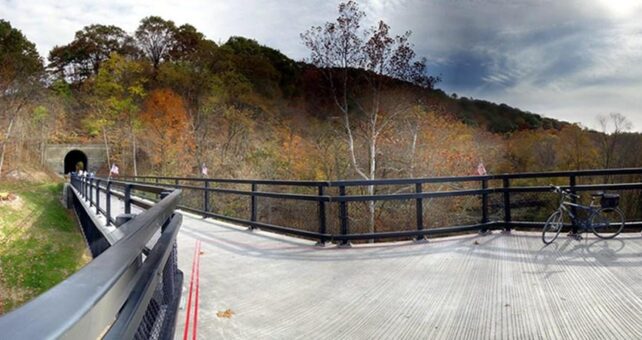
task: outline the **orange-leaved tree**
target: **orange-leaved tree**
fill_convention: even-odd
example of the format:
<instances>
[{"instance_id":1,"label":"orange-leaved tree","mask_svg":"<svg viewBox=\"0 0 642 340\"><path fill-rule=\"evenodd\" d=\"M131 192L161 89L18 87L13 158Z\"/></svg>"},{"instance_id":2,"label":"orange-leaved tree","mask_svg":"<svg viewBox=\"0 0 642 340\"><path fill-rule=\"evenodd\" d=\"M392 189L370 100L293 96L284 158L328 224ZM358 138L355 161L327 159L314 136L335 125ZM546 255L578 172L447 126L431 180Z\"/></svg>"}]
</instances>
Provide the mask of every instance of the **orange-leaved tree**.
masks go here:
<instances>
[{"instance_id":1,"label":"orange-leaved tree","mask_svg":"<svg viewBox=\"0 0 642 340\"><path fill-rule=\"evenodd\" d=\"M190 172L193 165L193 153L195 145L194 138L189 127L189 119L184 100L170 89L158 89L150 92L144 103L140 118L142 129L139 138L152 167L152 171L159 174L178 174Z\"/></svg>"}]
</instances>

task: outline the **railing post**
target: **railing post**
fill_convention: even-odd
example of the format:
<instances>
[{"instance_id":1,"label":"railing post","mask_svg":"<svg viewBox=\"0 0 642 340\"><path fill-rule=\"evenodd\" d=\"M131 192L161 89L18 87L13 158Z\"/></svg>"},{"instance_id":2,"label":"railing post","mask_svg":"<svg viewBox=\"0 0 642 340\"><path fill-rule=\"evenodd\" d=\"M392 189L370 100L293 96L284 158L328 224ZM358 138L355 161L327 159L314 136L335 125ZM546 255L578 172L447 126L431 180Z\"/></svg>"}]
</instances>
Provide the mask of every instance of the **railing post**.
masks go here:
<instances>
[{"instance_id":1,"label":"railing post","mask_svg":"<svg viewBox=\"0 0 642 340\"><path fill-rule=\"evenodd\" d=\"M251 213L250 219L252 222L256 222L257 214L257 207L256 196L253 194L257 191L257 187L256 183L252 183L251 185L251 189L252 193L250 203L250 215ZM250 225L250 230L254 230L255 229L255 225Z\"/></svg>"},{"instance_id":2,"label":"railing post","mask_svg":"<svg viewBox=\"0 0 642 340\"><path fill-rule=\"evenodd\" d=\"M155 177L155 182L158 187L159 182L159 178L157 177ZM157 194L156 196L158 200L161 200L160 195L161 194Z\"/></svg>"},{"instance_id":3,"label":"railing post","mask_svg":"<svg viewBox=\"0 0 642 340\"><path fill-rule=\"evenodd\" d=\"M325 201L322 200L322 196L324 196L324 186L319 184L318 189L318 195L319 197L318 206L319 234L326 234L326 218L325 205ZM318 246L325 246L325 237L321 237L317 243Z\"/></svg>"},{"instance_id":4,"label":"railing post","mask_svg":"<svg viewBox=\"0 0 642 340\"><path fill-rule=\"evenodd\" d=\"M159 194L160 200L162 200L168 196L171 192L169 191L163 191ZM161 232L164 232L166 228L171 220L172 217L170 216L161 227Z\"/></svg>"},{"instance_id":5,"label":"railing post","mask_svg":"<svg viewBox=\"0 0 642 340\"><path fill-rule=\"evenodd\" d=\"M109 179L106 186L106 226L110 224L111 214L111 182Z\"/></svg>"},{"instance_id":6,"label":"railing post","mask_svg":"<svg viewBox=\"0 0 642 340\"><path fill-rule=\"evenodd\" d=\"M488 192L486 191L488 188L488 179L482 179L482 187L481 185L482 190L484 190L482 194L482 213L481 224L485 224L489 222L488 215ZM488 228L484 225L481 230L482 234L488 232Z\"/></svg>"},{"instance_id":7,"label":"railing post","mask_svg":"<svg viewBox=\"0 0 642 340\"><path fill-rule=\"evenodd\" d=\"M504 177L503 180L503 186L504 192L503 190L504 206L504 224L505 222L504 230L506 231L510 231L511 229L510 225L512 220L511 216L510 199L510 193L508 190L510 187L510 182L508 177Z\"/></svg>"},{"instance_id":8,"label":"railing post","mask_svg":"<svg viewBox=\"0 0 642 340\"><path fill-rule=\"evenodd\" d=\"M416 199L416 221L417 231L423 231L424 229L423 214L423 199L424 198L420 197ZM416 183L415 186L415 191L418 195L419 194L423 193L422 184L420 183ZM421 241L421 240L425 240L425 235L421 234L422 235L417 235L416 240Z\"/></svg>"},{"instance_id":9,"label":"railing post","mask_svg":"<svg viewBox=\"0 0 642 340\"><path fill-rule=\"evenodd\" d=\"M99 214L100 210L100 179L97 179L96 182L96 201L95 205L96 209L96 214Z\"/></svg>"},{"instance_id":10,"label":"railing post","mask_svg":"<svg viewBox=\"0 0 642 340\"><path fill-rule=\"evenodd\" d=\"M208 212L209 212L209 181L205 180L204 181L204 186L203 205L203 211Z\"/></svg>"},{"instance_id":11,"label":"railing post","mask_svg":"<svg viewBox=\"0 0 642 340\"><path fill-rule=\"evenodd\" d=\"M130 184L126 184L125 188L124 199L125 210L125 214L130 214L131 212L131 191L132 185Z\"/></svg>"},{"instance_id":12,"label":"railing post","mask_svg":"<svg viewBox=\"0 0 642 340\"><path fill-rule=\"evenodd\" d=\"M340 231L342 235L347 235L349 232L349 222L347 202L341 199L340 204L339 215L341 226ZM343 198L346 196L346 186L340 186L339 191L340 197ZM339 247L350 247L350 241L345 239L340 242Z\"/></svg>"},{"instance_id":13,"label":"railing post","mask_svg":"<svg viewBox=\"0 0 642 340\"><path fill-rule=\"evenodd\" d=\"M175 179L175 186L178 190L179 180L178 179Z\"/></svg>"},{"instance_id":14,"label":"railing post","mask_svg":"<svg viewBox=\"0 0 642 340\"><path fill-rule=\"evenodd\" d=\"M89 190L89 206L91 207L93 203L92 204L93 193L92 188L93 190L93 179L91 178L87 181L89 181L88 192Z\"/></svg>"},{"instance_id":15,"label":"railing post","mask_svg":"<svg viewBox=\"0 0 642 340\"><path fill-rule=\"evenodd\" d=\"M572 194L576 194L575 188L576 186L576 177L575 175L571 175L570 174L569 179L570 190ZM571 229L572 227L571 233L573 234L577 234L578 230L576 223L576 219L574 217L571 222L572 226ZM572 206L571 209L573 216L577 216L577 210L576 206ZM577 204L577 198L574 196L572 196L572 203Z\"/></svg>"}]
</instances>

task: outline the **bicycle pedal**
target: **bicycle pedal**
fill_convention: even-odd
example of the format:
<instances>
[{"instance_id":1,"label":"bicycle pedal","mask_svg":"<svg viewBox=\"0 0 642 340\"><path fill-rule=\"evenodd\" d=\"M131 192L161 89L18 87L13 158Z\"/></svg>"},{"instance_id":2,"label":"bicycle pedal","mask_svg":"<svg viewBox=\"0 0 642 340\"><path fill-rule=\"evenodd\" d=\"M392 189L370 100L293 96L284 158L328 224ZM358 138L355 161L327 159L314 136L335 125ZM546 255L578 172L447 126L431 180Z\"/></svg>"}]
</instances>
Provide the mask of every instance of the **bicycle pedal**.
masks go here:
<instances>
[{"instance_id":1,"label":"bicycle pedal","mask_svg":"<svg viewBox=\"0 0 642 340\"><path fill-rule=\"evenodd\" d=\"M583 238L580 234L577 234L569 233L568 236L569 237L579 241L580 240L584 239Z\"/></svg>"}]
</instances>

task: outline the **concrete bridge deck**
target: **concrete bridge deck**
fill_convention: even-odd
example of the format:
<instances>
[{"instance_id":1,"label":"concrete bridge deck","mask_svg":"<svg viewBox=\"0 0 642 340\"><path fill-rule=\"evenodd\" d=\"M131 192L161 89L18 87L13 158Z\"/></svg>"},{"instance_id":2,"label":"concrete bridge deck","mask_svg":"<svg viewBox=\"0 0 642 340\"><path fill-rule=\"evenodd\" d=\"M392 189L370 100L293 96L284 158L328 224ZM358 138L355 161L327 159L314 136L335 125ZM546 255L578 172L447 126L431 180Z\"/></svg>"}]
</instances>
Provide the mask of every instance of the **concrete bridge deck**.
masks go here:
<instances>
[{"instance_id":1,"label":"concrete bridge deck","mask_svg":"<svg viewBox=\"0 0 642 340\"><path fill-rule=\"evenodd\" d=\"M623 234L612 240L600 240L591 235L579 242L560 235L555 243L544 247L539 233L515 231L511 234L471 235L434 239L426 243L403 242L356 246L349 249L315 247L314 242L261 231L250 232L244 228L183 212L184 222L178 237L179 267L185 274L182 308L177 321L176 339L183 339L185 327L189 323L189 340L196 325L198 339L570 339L642 339L642 238L639 233ZM122 202L113 200L114 213L122 209ZM194 253L198 244L201 252Z\"/></svg>"},{"instance_id":2,"label":"concrete bridge deck","mask_svg":"<svg viewBox=\"0 0 642 340\"><path fill-rule=\"evenodd\" d=\"M348 249L314 247L312 242L260 231L250 232L242 228L185 213L184 223L178 238L179 266L186 275L185 286L190 282L194 248L200 240L200 290L198 320L198 338L251 339L529 339L642 339L642 239L638 233L606 241L590 236L580 242L562 236L552 245L544 247L539 233L517 232L507 235L497 233L485 236L473 235L434 239L427 243L404 242L358 246ZM186 319L184 308L178 320L177 338L182 338ZM230 309L233 313L230 318L220 317L216 313Z\"/></svg>"}]
</instances>

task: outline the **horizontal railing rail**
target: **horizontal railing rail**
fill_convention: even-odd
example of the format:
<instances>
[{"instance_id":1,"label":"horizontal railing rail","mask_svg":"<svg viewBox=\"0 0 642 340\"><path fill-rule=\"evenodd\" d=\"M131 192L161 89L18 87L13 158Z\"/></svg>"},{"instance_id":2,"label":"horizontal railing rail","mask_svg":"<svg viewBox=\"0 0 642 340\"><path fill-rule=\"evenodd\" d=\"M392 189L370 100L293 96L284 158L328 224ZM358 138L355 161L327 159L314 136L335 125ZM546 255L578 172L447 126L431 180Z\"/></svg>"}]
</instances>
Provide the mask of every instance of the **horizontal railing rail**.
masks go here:
<instances>
[{"instance_id":1,"label":"horizontal railing rail","mask_svg":"<svg viewBox=\"0 0 642 340\"><path fill-rule=\"evenodd\" d=\"M523 184L524 180L536 180L546 179L574 192L597 190L642 190L642 168L612 169L518 173L477 176L460 176L395 179L321 181L295 181L203 178L194 177L128 176L122 178L135 183L161 185L193 192L202 192L200 204L180 205L180 209L210 217L269 230L318 240L321 244L328 241L338 241L346 245L351 240L410 238L422 239L426 236L465 231L487 231L493 229L510 229L516 227L535 227L543 225L543 221L513 221L511 208L526 206L523 202L513 202L515 194L550 192L550 186L536 183ZM415 230L406 230L352 233L349 205L359 202L378 202L382 204L387 201L407 201L415 203ZM479 197L478 223L426 229L424 218L424 203L429 200L452 197ZM318 215L309 221L317 224L316 231L260 221L257 215L258 198L316 202ZM214 211L210 199L214 193L248 198L249 217L230 216L222 211ZM328 233L328 213L331 207L335 208L340 227L338 233ZM299 187L298 191L317 189L314 193L261 191L258 187ZM578 178L600 177L601 182L612 181L612 183L598 183L578 184ZM501 217L491 220L489 208L501 207ZM222 188L223 185L250 185L249 190ZM384 186L397 186L396 190L385 192L375 189ZM501 196L501 203L489 203L489 197ZM642 226L642 221L627 221L627 226ZM446 190L435 190L434 185L450 185ZM374 187L375 194L364 194L370 187ZM563 178L567 179L567 183L558 183ZM433 190L426 190L431 185Z\"/></svg>"},{"instance_id":2,"label":"horizontal railing rail","mask_svg":"<svg viewBox=\"0 0 642 340\"><path fill-rule=\"evenodd\" d=\"M454 176L432 177L361 180L312 181L304 180L278 180L256 179L228 179L193 177L149 176L123 176L122 179L159 180L211 182L235 184L251 184L316 187L321 186L329 187L352 186L385 185L397 185L423 183L435 183L477 181L488 180L542 178L567 177L573 176L578 177L614 175L642 175L642 168L620 168L618 169L598 169L566 171L534 172L512 173L477 176Z\"/></svg>"},{"instance_id":3,"label":"horizontal railing rail","mask_svg":"<svg viewBox=\"0 0 642 340\"><path fill-rule=\"evenodd\" d=\"M134 216L130 216L118 227L123 236L96 257L84 267L67 279L21 307L1 317L0 322L1 337L9 339L33 339L48 338L93 339L97 338L118 339L144 338L148 339L169 338L173 336L183 277L177 266L176 255L176 237L183 217L175 212L182 191L148 184L130 183L100 178L91 178L72 176L70 180L74 198L82 202L86 208L104 216L108 224L114 224L118 218L111 206L113 198L124 201L125 213L131 213L132 204L145 210ZM159 201L154 204L131 196L132 190L159 195ZM154 235L161 234L150 251L148 247Z\"/></svg>"}]
</instances>

